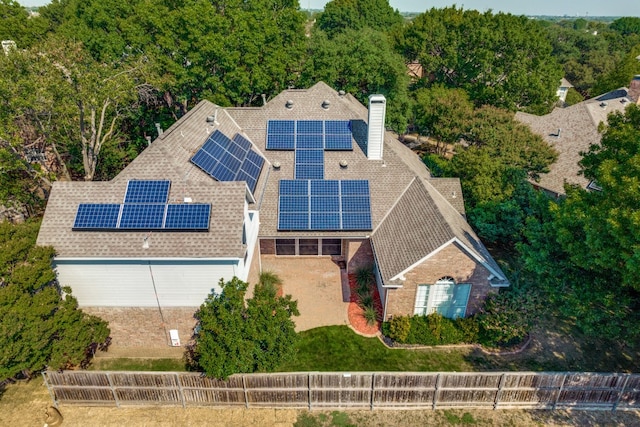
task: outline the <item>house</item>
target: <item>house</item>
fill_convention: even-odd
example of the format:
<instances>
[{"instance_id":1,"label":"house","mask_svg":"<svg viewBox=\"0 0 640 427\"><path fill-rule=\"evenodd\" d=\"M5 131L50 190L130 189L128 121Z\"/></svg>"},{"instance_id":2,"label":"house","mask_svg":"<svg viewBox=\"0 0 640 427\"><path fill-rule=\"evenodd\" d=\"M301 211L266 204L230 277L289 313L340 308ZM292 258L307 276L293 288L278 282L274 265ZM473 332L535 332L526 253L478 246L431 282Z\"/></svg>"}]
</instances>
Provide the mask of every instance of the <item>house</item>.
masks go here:
<instances>
[{"instance_id":1,"label":"house","mask_svg":"<svg viewBox=\"0 0 640 427\"><path fill-rule=\"evenodd\" d=\"M638 103L640 98L640 76L635 76L628 89L623 87L565 108L556 108L549 114L542 116L519 112L514 116L517 120L530 126L531 130L537 134L558 151L559 156L556 162L550 166L550 172L541 175L539 181L530 181L535 187L543 190L552 196L557 197L565 195L564 184L569 184L591 189L598 189L597 184L591 182L579 173L581 168L578 163L582 157L581 153L588 151L591 145L600 143L601 135L598 130L600 123L606 123L608 115L613 112L621 112L632 103Z\"/></svg>"},{"instance_id":2,"label":"house","mask_svg":"<svg viewBox=\"0 0 640 427\"><path fill-rule=\"evenodd\" d=\"M570 88L574 87L566 78L562 78L559 87L558 87L556 95L560 101L564 103L566 101L566 97L568 92Z\"/></svg>"},{"instance_id":3,"label":"house","mask_svg":"<svg viewBox=\"0 0 640 427\"><path fill-rule=\"evenodd\" d=\"M69 285L84 310L109 320L120 345L167 345L170 329L187 339L194 325L193 314L220 279L228 280L235 276L243 280L257 277L263 258L284 257L292 262L307 257L332 257L352 272L364 265L374 266L385 317L437 311L450 318L476 313L487 294L510 284L466 220L459 179L433 178L419 158L384 127L386 100L382 95L371 95L368 109L352 96L319 83L308 89L287 89L260 108L223 108L203 100L161 135L111 182L56 182L52 188L37 243L54 246L57 254L54 261L61 285Z\"/></svg>"}]
</instances>

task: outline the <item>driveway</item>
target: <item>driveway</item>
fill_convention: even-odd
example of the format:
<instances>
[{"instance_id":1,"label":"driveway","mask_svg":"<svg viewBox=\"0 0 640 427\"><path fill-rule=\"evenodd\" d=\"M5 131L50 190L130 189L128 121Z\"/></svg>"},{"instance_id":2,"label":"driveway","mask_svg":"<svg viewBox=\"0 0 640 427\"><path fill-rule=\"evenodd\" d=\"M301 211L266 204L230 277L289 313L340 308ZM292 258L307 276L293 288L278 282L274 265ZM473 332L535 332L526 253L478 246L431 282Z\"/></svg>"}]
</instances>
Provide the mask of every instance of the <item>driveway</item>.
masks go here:
<instances>
[{"instance_id":1,"label":"driveway","mask_svg":"<svg viewBox=\"0 0 640 427\"><path fill-rule=\"evenodd\" d=\"M323 326L348 324L349 290L345 272L328 257L278 257L271 255L262 255L262 271L269 271L278 275L282 280L284 294L291 294L293 299L298 301L299 316L294 318L297 332Z\"/></svg>"}]
</instances>

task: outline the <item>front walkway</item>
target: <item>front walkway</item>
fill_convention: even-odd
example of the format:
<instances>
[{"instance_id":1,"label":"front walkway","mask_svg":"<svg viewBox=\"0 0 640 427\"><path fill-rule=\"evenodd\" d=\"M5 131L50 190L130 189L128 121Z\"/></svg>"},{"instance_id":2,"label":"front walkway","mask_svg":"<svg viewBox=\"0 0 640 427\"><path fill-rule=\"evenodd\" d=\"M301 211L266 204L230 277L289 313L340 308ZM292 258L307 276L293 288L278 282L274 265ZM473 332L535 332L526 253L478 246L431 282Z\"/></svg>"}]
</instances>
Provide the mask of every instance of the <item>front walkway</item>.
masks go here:
<instances>
[{"instance_id":1,"label":"front walkway","mask_svg":"<svg viewBox=\"0 0 640 427\"><path fill-rule=\"evenodd\" d=\"M349 288L345 270L340 269L338 265L332 261L330 257L278 257L270 255L262 255L262 270L272 272L278 275L282 281L284 294L290 294L294 300L298 301L299 316L293 318L296 325L296 331L302 331L322 326L337 325L348 325Z\"/></svg>"}]
</instances>

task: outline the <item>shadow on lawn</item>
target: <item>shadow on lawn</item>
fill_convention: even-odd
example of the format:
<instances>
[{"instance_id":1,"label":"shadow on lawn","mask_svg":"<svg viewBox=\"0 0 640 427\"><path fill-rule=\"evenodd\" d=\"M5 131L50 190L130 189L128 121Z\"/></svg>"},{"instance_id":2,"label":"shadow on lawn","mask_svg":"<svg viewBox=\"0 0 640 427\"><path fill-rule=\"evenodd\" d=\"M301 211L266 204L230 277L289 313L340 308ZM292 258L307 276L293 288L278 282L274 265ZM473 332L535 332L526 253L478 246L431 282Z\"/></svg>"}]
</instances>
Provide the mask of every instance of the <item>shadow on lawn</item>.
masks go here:
<instances>
[{"instance_id":1,"label":"shadow on lawn","mask_svg":"<svg viewBox=\"0 0 640 427\"><path fill-rule=\"evenodd\" d=\"M640 345L631 347L607 340L599 340L585 336L573 325L569 321L553 318L546 318L532 330L532 341L526 349L517 355L488 355L479 350L474 350L465 359L479 370L532 371L568 371L591 372L640 372Z\"/></svg>"}]
</instances>

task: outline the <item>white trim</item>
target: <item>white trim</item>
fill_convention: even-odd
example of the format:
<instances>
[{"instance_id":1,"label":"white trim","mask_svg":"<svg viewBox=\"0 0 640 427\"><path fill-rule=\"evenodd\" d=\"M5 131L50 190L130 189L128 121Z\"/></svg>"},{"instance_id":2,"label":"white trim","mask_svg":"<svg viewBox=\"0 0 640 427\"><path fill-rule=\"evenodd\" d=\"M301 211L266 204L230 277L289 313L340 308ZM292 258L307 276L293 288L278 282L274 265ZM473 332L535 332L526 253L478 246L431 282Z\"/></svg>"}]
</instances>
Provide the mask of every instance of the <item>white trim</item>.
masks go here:
<instances>
[{"instance_id":1,"label":"white trim","mask_svg":"<svg viewBox=\"0 0 640 427\"><path fill-rule=\"evenodd\" d=\"M54 257L54 260L59 261L143 261L147 262L148 261L235 261L239 262L242 258L236 258L226 257L216 258L172 257L131 257L127 258L103 257Z\"/></svg>"},{"instance_id":2,"label":"white trim","mask_svg":"<svg viewBox=\"0 0 640 427\"><path fill-rule=\"evenodd\" d=\"M424 257L390 279L391 280L395 280L399 279L402 280L406 273L412 270L433 256L452 243L458 243L464 251L484 267L494 276L501 280L507 280L506 278L493 268L473 251L470 249L456 237L454 237ZM507 287L510 285L495 285L491 283L489 284L493 287Z\"/></svg>"}]
</instances>

